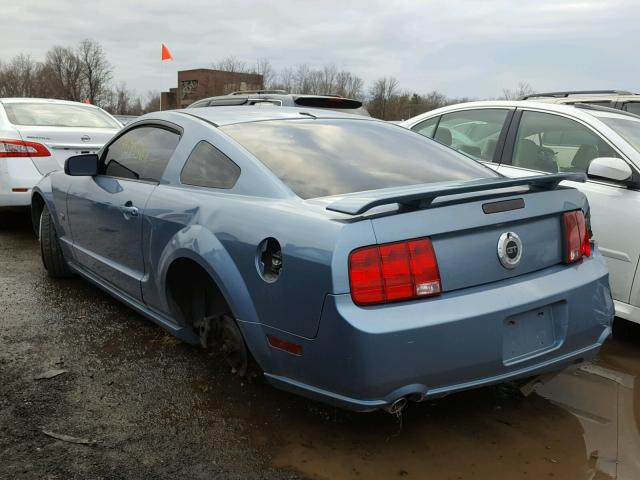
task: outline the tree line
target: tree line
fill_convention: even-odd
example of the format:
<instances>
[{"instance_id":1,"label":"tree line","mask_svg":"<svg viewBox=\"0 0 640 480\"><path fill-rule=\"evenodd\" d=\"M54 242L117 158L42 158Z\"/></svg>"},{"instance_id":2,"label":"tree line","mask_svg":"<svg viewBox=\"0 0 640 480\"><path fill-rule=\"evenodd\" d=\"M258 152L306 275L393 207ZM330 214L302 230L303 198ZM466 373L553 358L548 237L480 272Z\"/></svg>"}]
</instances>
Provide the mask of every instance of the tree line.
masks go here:
<instances>
[{"instance_id":1,"label":"tree line","mask_svg":"<svg viewBox=\"0 0 640 480\"><path fill-rule=\"evenodd\" d=\"M101 45L95 41L87 39L82 41L75 47L54 46L46 54L44 60L38 62L25 54L20 54L5 62L0 61L0 97L31 97L54 98L77 101L86 101L99 106L113 114L138 115L159 109L159 91L150 91L142 95L128 88L124 82L114 82L113 69ZM363 101L372 116L387 120L402 120L436 108L473 99L469 98L451 98L437 91L423 93L413 92L401 88L397 78L387 76L376 79L367 89L364 80L353 73L330 64L315 69L305 64L276 71L268 59L262 57L252 64L231 56L210 64L211 68L231 72L260 74L263 78L263 88L284 90L290 93L338 95ZM534 92L530 85L521 82L516 89L504 89L502 99L513 99Z\"/></svg>"},{"instance_id":2,"label":"tree line","mask_svg":"<svg viewBox=\"0 0 640 480\"><path fill-rule=\"evenodd\" d=\"M114 114L128 114L137 115L158 109L159 97L158 92L151 92L144 96L139 95L128 88L123 82L115 83L113 79L113 69L101 45L95 41L87 39L82 41L75 47L54 46L46 52L44 60L38 62L26 54L19 54L6 62L0 61L0 97L29 97L52 98L91 103L99 106Z\"/></svg>"}]
</instances>

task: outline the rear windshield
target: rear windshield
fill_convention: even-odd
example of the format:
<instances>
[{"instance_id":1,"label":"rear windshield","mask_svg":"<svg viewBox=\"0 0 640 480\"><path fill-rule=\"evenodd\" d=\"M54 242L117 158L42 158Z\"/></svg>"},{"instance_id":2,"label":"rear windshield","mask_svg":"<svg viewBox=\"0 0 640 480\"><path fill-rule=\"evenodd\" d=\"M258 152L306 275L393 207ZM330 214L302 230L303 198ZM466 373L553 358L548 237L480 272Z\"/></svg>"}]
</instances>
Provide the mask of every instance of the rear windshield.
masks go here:
<instances>
[{"instance_id":1,"label":"rear windshield","mask_svg":"<svg viewBox=\"0 0 640 480\"><path fill-rule=\"evenodd\" d=\"M49 103L5 103L4 107L10 122L15 125L32 126L71 127L116 128L120 128L120 125L113 120L103 111L95 107L76 105Z\"/></svg>"},{"instance_id":2,"label":"rear windshield","mask_svg":"<svg viewBox=\"0 0 640 480\"><path fill-rule=\"evenodd\" d=\"M420 135L398 126L375 121L338 119L279 120L234 124L220 128L242 145L269 168L298 195L303 199L393 187L445 181L460 181L498 176L495 172L479 163L458 154Z\"/></svg>"}]
</instances>

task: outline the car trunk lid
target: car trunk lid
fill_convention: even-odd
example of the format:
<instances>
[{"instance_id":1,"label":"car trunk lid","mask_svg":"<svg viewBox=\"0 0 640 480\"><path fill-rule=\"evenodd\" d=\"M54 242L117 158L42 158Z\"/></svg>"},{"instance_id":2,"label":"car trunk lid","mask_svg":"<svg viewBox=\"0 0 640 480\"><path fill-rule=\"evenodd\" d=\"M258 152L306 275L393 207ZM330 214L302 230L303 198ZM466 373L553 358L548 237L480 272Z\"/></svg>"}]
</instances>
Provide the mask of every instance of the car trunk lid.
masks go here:
<instances>
[{"instance_id":1,"label":"car trunk lid","mask_svg":"<svg viewBox=\"0 0 640 480\"><path fill-rule=\"evenodd\" d=\"M541 176L532 183L527 179L490 179L482 181L414 187L394 192L373 192L345 197L329 205L327 210L357 212L382 206L393 200L401 205L397 210L369 216L378 245L430 236L438 263L443 291L452 291L498 281L550 267L563 262L564 247L562 213L586 207L584 196L575 189L556 189L557 182L567 179L567 175ZM500 260L499 247L502 235L516 235L521 241L521 258L514 267ZM574 181L584 177L570 176Z\"/></svg>"},{"instance_id":2,"label":"car trunk lid","mask_svg":"<svg viewBox=\"0 0 640 480\"><path fill-rule=\"evenodd\" d=\"M118 129L104 128L78 127L61 127L15 126L24 141L36 142L45 145L51 153L51 157L31 157L36 167L43 175L50 172L64 168L65 160L70 156L89 153L95 153L116 133Z\"/></svg>"}]
</instances>

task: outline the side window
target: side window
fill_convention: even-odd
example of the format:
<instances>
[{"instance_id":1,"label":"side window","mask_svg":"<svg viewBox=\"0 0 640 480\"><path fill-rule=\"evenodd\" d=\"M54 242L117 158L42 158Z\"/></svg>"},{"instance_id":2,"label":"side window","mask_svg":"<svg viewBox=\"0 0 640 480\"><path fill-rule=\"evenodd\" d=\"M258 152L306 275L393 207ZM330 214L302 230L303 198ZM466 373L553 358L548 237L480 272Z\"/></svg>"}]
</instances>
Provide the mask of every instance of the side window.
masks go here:
<instances>
[{"instance_id":1,"label":"side window","mask_svg":"<svg viewBox=\"0 0 640 480\"><path fill-rule=\"evenodd\" d=\"M435 131L435 128L441 116L436 116L423 121L413 126L411 129L412 130L424 136L432 139Z\"/></svg>"},{"instance_id":2,"label":"side window","mask_svg":"<svg viewBox=\"0 0 640 480\"><path fill-rule=\"evenodd\" d=\"M442 116L436 130L433 138L437 141L458 151L476 160L487 161L493 161L500 134L510 110L506 109L475 109L471 110L454 112Z\"/></svg>"},{"instance_id":3,"label":"side window","mask_svg":"<svg viewBox=\"0 0 640 480\"><path fill-rule=\"evenodd\" d=\"M206 141L201 141L196 146L189 156L181 173L181 181L183 184L213 188L228 189L232 188L235 184L240 175L240 167L225 155Z\"/></svg>"},{"instance_id":4,"label":"side window","mask_svg":"<svg viewBox=\"0 0 640 480\"><path fill-rule=\"evenodd\" d=\"M640 115L640 102L625 102L623 106L623 110L638 115Z\"/></svg>"},{"instance_id":5,"label":"side window","mask_svg":"<svg viewBox=\"0 0 640 480\"><path fill-rule=\"evenodd\" d=\"M180 136L175 132L159 127L143 126L129 131L112 143L108 148L104 157L103 174L121 178L158 182L179 142Z\"/></svg>"},{"instance_id":6,"label":"side window","mask_svg":"<svg viewBox=\"0 0 640 480\"><path fill-rule=\"evenodd\" d=\"M521 118L516 137L512 165L524 168L553 173L569 171L586 172L590 161L597 157L615 157L619 156L602 138L583 125L573 120L556 115L529 111L524 111Z\"/></svg>"}]
</instances>

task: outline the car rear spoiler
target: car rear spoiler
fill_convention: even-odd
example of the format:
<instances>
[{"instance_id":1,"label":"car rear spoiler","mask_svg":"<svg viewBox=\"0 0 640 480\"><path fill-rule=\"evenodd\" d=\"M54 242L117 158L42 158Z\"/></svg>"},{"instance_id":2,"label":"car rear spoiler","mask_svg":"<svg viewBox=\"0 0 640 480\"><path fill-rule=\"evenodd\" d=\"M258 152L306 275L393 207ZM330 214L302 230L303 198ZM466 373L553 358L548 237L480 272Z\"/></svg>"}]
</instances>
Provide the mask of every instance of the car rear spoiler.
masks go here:
<instances>
[{"instance_id":1,"label":"car rear spoiler","mask_svg":"<svg viewBox=\"0 0 640 480\"><path fill-rule=\"evenodd\" d=\"M434 199L438 197L488 190L507 188L517 186L528 186L532 189L539 190L554 190L561 181L569 180L582 183L586 181L586 174L573 172L516 178L494 178L482 179L465 182L451 182L432 184L425 184L403 187L396 187L355 193L347 195L329 204L325 209L351 215L358 215L378 206L392 204L415 207L428 207Z\"/></svg>"}]
</instances>

